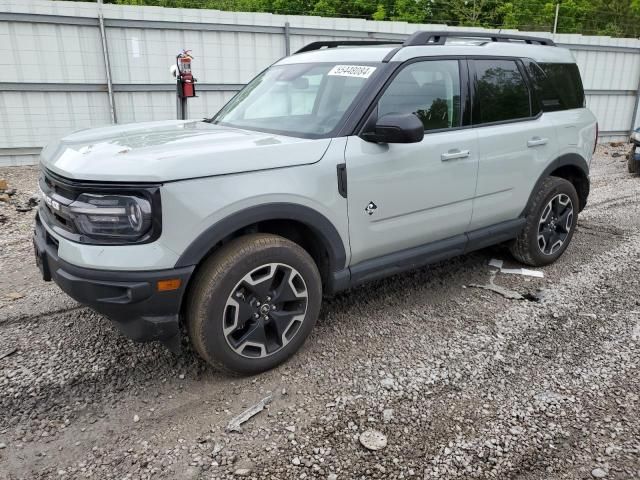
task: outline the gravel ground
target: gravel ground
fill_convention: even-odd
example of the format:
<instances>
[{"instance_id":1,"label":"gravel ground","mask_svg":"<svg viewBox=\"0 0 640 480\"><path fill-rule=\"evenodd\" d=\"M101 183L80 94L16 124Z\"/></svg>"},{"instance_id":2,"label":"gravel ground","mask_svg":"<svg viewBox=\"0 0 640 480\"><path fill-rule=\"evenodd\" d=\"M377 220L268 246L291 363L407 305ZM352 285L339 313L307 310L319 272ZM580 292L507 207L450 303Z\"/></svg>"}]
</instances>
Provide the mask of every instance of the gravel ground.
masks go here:
<instances>
[{"instance_id":1,"label":"gravel ground","mask_svg":"<svg viewBox=\"0 0 640 480\"><path fill-rule=\"evenodd\" d=\"M208 367L188 350L177 357L155 344L138 345L124 338L103 318L66 297L54 284L41 282L33 262L30 238L34 212L17 212L14 205L0 203L0 358L0 388L0 478L201 478L312 479L409 478L640 479L640 178L626 174L625 147L600 147L593 164L592 193L571 245L560 261L544 269L544 279L497 273L494 283L524 295L526 300L510 300L490 291L468 287L490 281L489 258L510 260L504 247L496 247L358 288L325 302L318 325L303 350L283 366L257 377L228 378ZM36 168L0 168L0 176L18 190L16 202L25 202L35 189ZM272 402L244 425L241 433L224 431L230 419L271 394ZM386 436L387 446L374 452L363 447L359 435L371 428Z\"/></svg>"}]
</instances>

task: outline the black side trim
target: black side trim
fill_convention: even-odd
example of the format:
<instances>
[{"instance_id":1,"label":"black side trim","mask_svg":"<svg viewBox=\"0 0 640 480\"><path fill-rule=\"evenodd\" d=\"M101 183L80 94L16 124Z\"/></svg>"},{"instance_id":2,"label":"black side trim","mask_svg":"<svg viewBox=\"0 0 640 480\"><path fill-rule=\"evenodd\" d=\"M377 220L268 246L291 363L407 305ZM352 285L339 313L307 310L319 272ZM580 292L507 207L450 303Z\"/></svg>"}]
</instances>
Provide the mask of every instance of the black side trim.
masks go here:
<instances>
[{"instance_id":1,"label":"black side trim","mask_svg":"<svg viewBox=\"0 0 640 480\"><path fill-rule=\"evenodd\" d=\"M589 180L589 167L587 162L580 154L570 153L561 156L557 158L546 167L536 182L531 192L526 206L521 215L523 218L529 212L533 199L533 198L540 187L544 179L548 177L551 173L559 168L567 166L577 167L583 175L585 179ZM587 180L587 189L584 193L584 199L581 203L580 207L580 211L585 207L589 191Z\"/></svg>"},{"instance_id":2,"label":"black side trim","mask_svg":"<svg viewBox=\"0 0 640 480\"><path fill-rule=\"evenodd\" d=\"M466 253L500 243L513 239L517 236L524 226L526 218L518 218L516 219L507 221L487 227L472 231L467 233L468 241L464 253Z\"/></svg>"},{"instance_id":3,"label":"black side trim","mask_svg":"<svg viewBox=\"0 0 640 480\"><path fill-rule=\"evenodd\" d=\"M328 252L331 272L343 269L346 265L346 254L343 242L339 234L331 222L324 216L311 208L293 204L283 203L267 203L242 210L231 215L212 225L195 239L180 257L174 268L179 268L198 264L220 241L237 231L243 228L261 221L276 220L294 220L303 223L321 238Z\"/></svg>"},{"instance_id":4,"label":"black side trim","mask_svg":"<svg viewBox=\"0 0 640 480\"><path fill-rule=\"evenodd\" d=\"M399 273L443 260L464 253L467 237L463 234L435 242L422 246L412 248L365 261L351 267L351 287L376 279Z\"/></svg>"},{"instance_id":5,"label":"black side trim","mask_svg":"<svg viewBox=\"0 0 640 480\"><path fill-rule=\"evenodd\" d=\"M343 198L347 198L347 172L346 165L347 164L343 163L336 166L337 170L338 191Z\"/></svg>"},{"instance_id":6,"label":"black side trim","mask_svg":"<svg viewBox=\"0 0 640 480\"><path fill-rule=\"evenodd\" d=\"M516 238L524 226L525 218L517 218L470 232L434 242L421 246L412 248L364 261L350 268L351 278L343 272L335 272L332 285L334 289L331 293L359 285L369 281L400 273L427 265Z\"/></svg>"}]
</instances>

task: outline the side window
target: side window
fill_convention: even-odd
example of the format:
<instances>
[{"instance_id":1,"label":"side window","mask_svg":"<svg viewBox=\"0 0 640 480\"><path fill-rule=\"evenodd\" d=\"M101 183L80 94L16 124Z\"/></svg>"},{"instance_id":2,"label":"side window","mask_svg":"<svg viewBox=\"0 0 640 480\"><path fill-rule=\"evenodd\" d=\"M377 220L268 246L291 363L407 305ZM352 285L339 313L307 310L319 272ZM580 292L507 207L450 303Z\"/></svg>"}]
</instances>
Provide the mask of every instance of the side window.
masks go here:
<instances>
[{"instance_id":1,"label":"side window","mask_svg":"<svg viewBox=\"0 0 640 480\"><path fill-rule=\"evenodd\" d=\"M476 80L476 108L474 108L474 123L479 124L514 120L531 117L530 95L527 85L515 61L491 59L492 60L475 60Z\"/></svg>"},{"instance_id":2,"label":"side window","mask_svg":"<svg viewBox=\"0 0 640 480\"><path fill-rule=\"evenodd\" d=\"M460 82L459 65L457 60L434 60L413 63L404 68L393 80L380 99L378 105L378 116L394 113L414 113L420 118L426 130L442 129L460 126Z\"/></svg>"},{"instance_id":3,"label":"side window","mask_svg":"<svg viewBox=\"0 0 640 480\"><path fill-rule=\"evenodd\" d=\"M557 93L561 105L563 109L585 108L585 99L584 92L579 70L577 64L567 64L541 63L540 66L546 75L548 81Z\"/></svg>"},{"instance_id":4,"label":"side window","mask_svg":"<svg viewBox=\"0 0 640 480\"><path fill-rule=\"evenodd\" d=\"M527 71L532 83L536 96L541 104L543 112L551 112L565 109L561 104L560 97L556 89L547 77L545 73L535 62L527 61L526 64Z\"/></svg>"}]
</instances>

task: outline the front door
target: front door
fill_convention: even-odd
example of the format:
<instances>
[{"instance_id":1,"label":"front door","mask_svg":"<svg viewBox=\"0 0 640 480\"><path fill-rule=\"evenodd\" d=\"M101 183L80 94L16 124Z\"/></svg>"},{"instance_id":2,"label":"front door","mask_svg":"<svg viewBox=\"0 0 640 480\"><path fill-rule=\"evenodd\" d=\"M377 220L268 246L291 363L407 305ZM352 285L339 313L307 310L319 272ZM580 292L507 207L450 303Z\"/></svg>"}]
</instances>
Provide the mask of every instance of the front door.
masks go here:
<instances>
[{"instance_id":1,"label":"front door","mask_svg":"<svg viewBox=\"0 0 640 480\"><path fill-rule=\"evenodd\" d=\"M461 127L461 86L466 89L466 80L461 82L459 60L427 60L408 64L396 75L377 103L378 117L392 113L414 113L424 122L425 136L421 142L412 144L379 144L367 142L356 136L349 137L345 152L348 180L348 210L352 265L404 249L419 246L465 233L470 223L478 167L477 136L475 130Z\"/></svg>"}]
</instances>

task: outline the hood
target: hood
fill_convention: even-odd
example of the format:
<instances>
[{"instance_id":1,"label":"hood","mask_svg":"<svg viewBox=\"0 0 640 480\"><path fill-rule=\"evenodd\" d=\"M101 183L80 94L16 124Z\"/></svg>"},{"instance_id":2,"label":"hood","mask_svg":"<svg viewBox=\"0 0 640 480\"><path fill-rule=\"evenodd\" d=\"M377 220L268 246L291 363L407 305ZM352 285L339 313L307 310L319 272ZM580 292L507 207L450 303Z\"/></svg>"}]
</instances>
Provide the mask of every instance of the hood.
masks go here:
<instances>
[{"instance_id":1,"label":"hood","mask_svg":"<svg viewBox=\"0 0 640 480\"><path fill-rule=\"evenodd\" d=\"M131 182L159 182L260 170L315 163L321 159L329 145L331 139L305 139L224 127L200 121L162 121L104 127L78 131L48 145L42 151L41 162L44 167L66 178L85 180Z\"/></svg>"}]
</instances>

